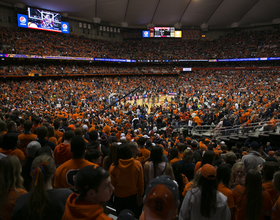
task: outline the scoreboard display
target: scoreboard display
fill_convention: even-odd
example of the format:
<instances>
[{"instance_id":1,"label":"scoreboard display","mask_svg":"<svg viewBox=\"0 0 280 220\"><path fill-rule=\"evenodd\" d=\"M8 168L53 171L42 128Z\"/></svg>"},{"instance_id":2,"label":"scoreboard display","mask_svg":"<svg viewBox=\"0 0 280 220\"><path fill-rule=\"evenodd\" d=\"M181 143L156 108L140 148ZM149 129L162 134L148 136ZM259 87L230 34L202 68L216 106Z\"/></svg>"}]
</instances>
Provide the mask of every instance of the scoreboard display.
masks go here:
<instances>
[{"instance_id":1,"label":"scoreboard display","mask_svg":"<svg viewBox=\"0 0 280 220\"><path fill-rule=\"evenodd\" d=\"M154 37L174 37L175 28L173 27L153 27L155 28L150 28L150 34L153 33Z\"/></svg>"},{"instance_id":2,"label":"scoreboard display","mask_svg":"<svg viewBox=\"0 0 280 220\"><path fill-rule=\"evenodd\" d=\"M62 22L60 13L49 11L47 10L28 7L27 10L27 15L21 14L17 14L18 26L23 28L27 28L40 30L56 32L61 33L69 33L69 23L67 22Z\"/></svg>"},{"instance_id":3,"label":"scoreboard display","mask_svg":"<svg viewBox=\"0 0 280 220\"><path fill-rule=\"evenodd\" d=\"M182 36L182 31L177 31L176 32L175 27L153 27L146 31L142 31L142 37L145 38L181 38Z\"/></svg>"}]
</instances>

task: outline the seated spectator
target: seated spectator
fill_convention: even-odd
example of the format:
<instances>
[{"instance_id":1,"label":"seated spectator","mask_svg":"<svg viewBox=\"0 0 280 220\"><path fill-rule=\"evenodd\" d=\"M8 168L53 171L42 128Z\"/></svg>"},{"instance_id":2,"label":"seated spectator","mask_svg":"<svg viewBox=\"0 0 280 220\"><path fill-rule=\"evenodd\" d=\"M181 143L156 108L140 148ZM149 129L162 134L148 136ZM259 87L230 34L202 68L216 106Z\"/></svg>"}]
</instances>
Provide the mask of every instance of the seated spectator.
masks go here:
<instances>
[{"instance_id":1,"label":"seated spectator","mask_svg":"<svg viewBox=\"0 0 280 220\"><path fill-rule=\"evenodd\" d=\"M43 155L36 157L33 161L31 169L32 169L31 173L33 180L33 185L31 190L29 193L25 194L18 198L12 217L13 220L20 219L32 219L30 220L40 219L44 220L50 219L57 220L61 219L64 212L65 204L68 197L72 192L71 190L67 189L54 189L52 185L52 179L56 169L55 163L52 157L50 157L47 155Z\"/></svg>"},{"instance_id":2,"label":"seated spectator","mask_svg":"<svg viewBox=\"0 0 280 220\"><path fill-rule=\"evenodd\" d=\"M0 194L0 219L4 220L8 220L11 219L11 216L15 206L18 197L27 192L24 188L23 185L23 179L20 174L21 174L21 165L19 160L18 157L14 156L8 156L1 159L0 160L0 176L1 174L0 183L1 187Z\"/></svg>"},{"instance_id":3,"label":"seated spectator","mask_svg":"<svg viewBox=\"0 0 280 220\"><path fill-rule=\"evenodd\" d=\"M151 180L148 184L146 190L145 195L143 199L144 207L143 211L139 219L142 220L156 219L167 220L172 220L176 217L177 211L179 207L180 202L178 186L176 182L169 176L165 175L161 175Z\"/></svg>"},{"instance_id":4,"label":"seated spectator","mask_svg":"<svg viewBox=\"0 0 280 220\"><path fill-rule=\"evenodd\" d=\"M69 196L66 203L65 210L64 214L62 218L64 220L84 219L109 220L113 220L104 213L102 203L109 201L112 195L114 188L111 183L111 179L109 173L100 167L94 166L86 166L79 170L76 177L75 181L75 185L77 189L79 194L74 193Z\"/></svg>"}]
</instances>

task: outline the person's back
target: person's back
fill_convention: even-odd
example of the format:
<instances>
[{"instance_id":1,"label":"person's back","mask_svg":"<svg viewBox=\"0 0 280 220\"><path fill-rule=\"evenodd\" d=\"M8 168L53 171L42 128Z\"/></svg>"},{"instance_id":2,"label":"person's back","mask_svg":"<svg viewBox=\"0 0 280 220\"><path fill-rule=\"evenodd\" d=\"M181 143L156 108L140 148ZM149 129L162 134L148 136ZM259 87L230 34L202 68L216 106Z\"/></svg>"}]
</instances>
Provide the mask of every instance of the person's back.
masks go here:
<instances>
[{"instance_id":1,"label":"person's back","mask_svg":"<svg viewBox=\"0 0 280 220\"><path fill-rule=\"evenodd\" d=\"M50 219L55 220L60 220L63 214L66 201L68 197L72 192L71 190L67 189L54 189L52 185L52 178L54 174L55 170L55 164L53 158L45 154L35 158L32 164L32 169L31 174L33 178L33 186L30 192L19 197L16 203L16 205L11 219L15 220L19 219L23 219L38 220L36 219L46 220Z\"/></svg>"},{"instance_id":2,"label":"person's back","mask_svg":"<svg viewBox=\"0 0 280 220\"><path fill-rule=\"evenodd\" d=\"M258 142L254 141L250 144L250 150L248 154L243 156L242 159L243 164L244 162L246 172L247 172L252 169L257 170L258 165L260 165L264 163L265 161L261 156L259 152L260 148Z\"/></svg>"},{"instance_id":3,"label":"person's back","mask_svg":"<svg viewBox=\"0 0 280 220\"><path fill-rule=\"evenodd\" d=\"M56 165L60 165L69 160L72 158L71 145L70 147L71 140L74 136L74 132L72 131L67 131L63 134L64 136L64 142L56 146L54 150L54 158Z\"/></svg>"},{"instance_id":4,"label":"person's back","mask_svg":"<svg viewBox=\"0 0 280 220\"><path fill-rule=\"evenodd\" d=\"M19 144L19 148L22 150L26 157L28 156L26 152L26 148L28 144L32 141L35 141L37 137L38 136L32 133L31 132L32 127L33 123L29 120L28 120L23 123L24 128L24 132L18 136Z\"/></svg>"},{"instance_id":5,"label":"person's back","mask_svg":"<svg viewBox=\"0 0 280 220\"><path fill-rule=\"evenodd\" d=\"M53 142L51 142L46 139L48 135L48 130L46 126L41 126L37 128L37 140L41 145L42 147L47 146L51 147L52 150L54 150L56 146Z\"/></svg>"},{"instance_id":6,"label":"person's back","mask_svg":"<svg viewBox=\"0 0 280 220\"><path fill-rule=\"evenodd\" d=\"M20 161L23 161L25 159L25 155L24 154L21 150L16 148L18 140L18 135L14 133L6 133L2 138L1 144L0 153L2 153L6 155L13 155L18 157Z\"/></svg>"},{"instance_id":7,"label":"person's back","mask_svg":"<svg viewBox=\"0 0 280 220\"><path fill-rule=\"evenodd\" d=\"M115 163L111 166L109 170L112 181L112 184L115 188L115 200L114 200L116 208L118 214L124 209L129 209L134 210L136 203L136 198L141 199L144 192L144 179L142 166L140 162L132 158L132 154L130 149L128 145L123 144L118 147L117 152L117 157Z\"/></svg>"},{"instance_id":8,"label":"person's back","mask_svg":"<svg viewBox=\"0 0 280 220\"><path fill-rule=\"evenodd\" d=\"M74 186L75 188L74 180L75 176L79 170L80 169L86 166L94 165L94 164L84 159L85 148L86 144L82 137L80 136L74 136L71 141L71 151L73 155L71 159L67 161L58 167L55 173L54 180L54 186L57 188L68 188L75 189Z\"/></svg>"},{"instance_id":9,"label":"person's back","mask_svg":"<svg viewBox=\"0 0 280 220\"><path fill-rule=\"evenodd\" d=\"M204 220L208 219L215 220L230 220L231 216L229 208L227 204L227 197L218 191L217 190L216 173L216 169L212 165L206 164L201 168L201 176L198 182L198 186L189 190L186 195L182 204L179 216L179 220L185 220L189 219L193 220L200 219Z\"/></svg>"},{"instance_id":10,"label":"person's back","mask_svg":"<svg viewBox=\"0 0 280 220\"><path fill-rule=\"evenodd\" d=\"M250 170L246 175L245 183L245 187L238 185L234 188L233 193L234 199L236 204L235 213L235 219L264 219L265 211L270 212L273 204L271 199L269 193L263 190L261 176L258 171L254 170Z\"/></svg>"}]
</instances>

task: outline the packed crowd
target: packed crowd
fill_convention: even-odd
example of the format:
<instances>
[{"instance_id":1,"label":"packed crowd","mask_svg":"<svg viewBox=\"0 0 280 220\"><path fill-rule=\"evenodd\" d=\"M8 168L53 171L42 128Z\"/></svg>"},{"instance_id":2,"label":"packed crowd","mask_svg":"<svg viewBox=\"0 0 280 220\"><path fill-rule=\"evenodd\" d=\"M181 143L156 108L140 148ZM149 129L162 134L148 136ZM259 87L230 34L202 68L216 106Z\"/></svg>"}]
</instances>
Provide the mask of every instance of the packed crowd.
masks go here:
<instances>
[{"instance_id":1,"label":"packed crowd","mask_svg":"<svg viewBox=\"0 0 280 220\"><path fill-rule=\"evenodd\" d=\"M275 30L269 30L249 32L237 32L222 36L215 40L211 41L183 41L179 40L157 41L141 40L143 41L134 41L112 42L94 39L91 39L76 35L67 35L26 30L22 29L0 28L0 36L2 36L2 45L5 45L0 52L3 53L60 56L85 57L118 58L126 59L149 60L190 59L242 58L255 57L280 57L279 42L279 32Z\"/></svg>"},{"instance_id":2,"label":"packed crowd","mask_svg":"<svg viewBox=\"0 0 280 220\"><path fill-rule=\"evenodd\" d=\"M168 73L172 74L176 73L180 73L180 70L175 69L170 66L148 66L138 65L140 66L134 65L130 66L126 65L122 66L121 65L117 66L99 65L89 63L85 64L85 63L79 65L74 63L68 64L58 64L56 65L47 63L25 64L20 63L19 65L14 64L12 65L7 64L7 65L3 64L0 68L0 75L4 76L19 75L28 75L32 74L47 75L58 75L81 74L81 75L88 74L132 74L155 73Z\"/></svg>"},{"instance_id":3,"label":"packed crowd","mask_svg":"<svg viewBox=\"0 0 280 220\"><path fill-rule=\"evenodd\" d=\"M106 204L115 209L119 219L164 219L168 220L179 219L218 219L222 220L239 219L280 219L280 213L280 150L273 151L269 143L264 147L255 141L233 146L228 146L223 142L203 138L196 140L179 132L174 132L171 127L161 134L154 130L150 132L144 129L137 128L137 124L142 121L141 117L132 119L132 124L137 123L136 127L119 124L116 128L109 123L97 121L92 125L86 120L76 122L58 118L52 122L26 114L23 119L15 111L0 118L1 137L0 148L0 172L1 176L0 207L0 219L102 219L111 220L104 208Z\"/></svg>"},{"instance_id":4,"label":"packed crowd","mask_svg":"<svg viewBox=\"0 0 280 220\"><path fill-rule=\"evenodd\" d=\"M117 121L121 118L121 124L130 123L133 118L132 112L138 109L138 116L142 115L146 119L144 127L158 120L164 125L193 124L198 125L222 125L226 123L230 126L263 122L268 122L272 131L279 120L279 75L277 70L224 70L220 71L200 70L183 75L164 77L114 77L96 78L52 79L13 81L6 81L1 84L0 91L1 110L3 115L14 110L20 111L21 118L26 113L46 118L50 121L59 118L66 118L70 120L79 120L86 119L94 123L98 118L104 120L117 127ZM122 99L113 106L109 105L109 96L113 92L115 99ZM155 104L159 97L172 95L172 100L166 98L162 103ZM141 104L137 103L137 99L141 99Z\"/></svg>"}]
</instances>

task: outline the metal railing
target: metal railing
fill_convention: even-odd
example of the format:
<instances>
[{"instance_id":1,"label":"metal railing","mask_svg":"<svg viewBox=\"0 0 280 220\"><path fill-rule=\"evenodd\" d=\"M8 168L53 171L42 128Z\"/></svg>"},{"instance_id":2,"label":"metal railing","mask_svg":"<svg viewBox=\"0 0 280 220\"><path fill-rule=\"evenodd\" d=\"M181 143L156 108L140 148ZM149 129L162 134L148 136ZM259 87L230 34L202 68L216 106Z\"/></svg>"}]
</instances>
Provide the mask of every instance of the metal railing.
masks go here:
<instances>
[{"instance_id":1,"label":"metal railing","mask_svg":"<svg viewBox=\"0 0 280 220\"><path fill-rule=\"evenodd\" d=\"M187 124L179 125L178 129L184 129L188 128L189 132L189 134L196 135L196 134L214 137L220 137L241 136L246 136L250 134L266 134L272 132L280 132L280 122L274 123L270 121L262 121L264 122L260 122L247 124L234 125L230 127L217 127L217 125L205 125L197 126L197 125L189 127Z\"/></svg>"}]
</instances>

